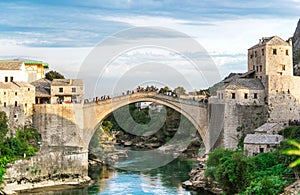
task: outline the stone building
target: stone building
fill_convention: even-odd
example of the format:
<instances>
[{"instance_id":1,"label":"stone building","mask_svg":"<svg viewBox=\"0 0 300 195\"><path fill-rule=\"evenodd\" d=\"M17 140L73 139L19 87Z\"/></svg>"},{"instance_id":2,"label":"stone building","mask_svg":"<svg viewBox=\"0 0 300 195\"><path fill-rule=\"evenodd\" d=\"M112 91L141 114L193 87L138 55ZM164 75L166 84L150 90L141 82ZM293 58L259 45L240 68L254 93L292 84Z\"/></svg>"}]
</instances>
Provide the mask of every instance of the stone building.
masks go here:
<instances>
[{"instance_id":1,"label":"stone building","mask_svg":"<svg viewBox=\"0 0 300 195\"><path fill-rule=\"evenodd\" d=\"M300 77L296 76L293 76L293 58L292 43L291 39L285 41L277 36L271 37L264 37L258 41L260 42L248 50L248 71L254 71L254 77L261 79L264 86L267 98L266 97L266 102L270 111L268 121L273 122L281 122L285 123L290 120L299 119L300 109L300 91L299 89Z\"/></svg>"},{"instance_id":2,"label":"stone building","mask_svg":"<svg viewBox=\"0 0 300 195\"><path fill-rule=\"evenodd\" d=\"M15 59L13 60L4 60L0 61L0 82L10 82L14 81L31 82L45 77L45 69L49 67L48 64L40 61L26 60Z\"/></svg>"},{"instance_id":3,"label":"stone building","mask_svg":"<svg viewBox=\"0 0 300 195\"><path fill-rule=\"evenodd\" d=\"M267 152L273 152L283 139L283 136L279 135L259 134L249 134L245 137L244 142L244 149L245 153L249 156L254 156L260 153Z\"/></svg>"},{"instance_id":4,"label":"stone building","mask_svg":"<svg viewBox=\"0 0 300 195\"><path fill-rule=\"evenodd\" d=\"M31 83L34 87L35 86L36 91L35 98L35 103L38 104L50 104L51 102L51 81L44 78L35 81Z\"/></svg>"},{"instance_id":5,"label":"stone building","mask_svg":"<svg viewBox=\"0 0 300 195\"><path fill-rule=\"evenodd\" d=\"M84 81L80 79L54 79L51 83L51 102L52 104L59 103L78 103L82 101L84 96Z\"/></svg>"},{"instance_id":6,"label":"stone building","mask_svg":"<svg viewBox=\"0 0 300 195\"><path fill-rule=\"evenodd\" d=\"M15 130L31 124L32 120L33 108L35 101L35 87L27 82L16 82L0 82L0 103L1 105L0 110L5 112L8 118L8 126L10 131L9 134L14 136Z\"/></svg>"},{"instance_id":7,"label":"stone building","mask_svg":"<svg viewBox=\"0 0 300 195\"><path fill-rule=\"evenodd\" d=\"M283 126L281 124L277 123L266 123L264 124L253 131L257 134L266 134L273 135L278 134L279 131L283 129Z\"/></svg>"},{"instance_id":8,"label":"stone building","mask_svg":"<svg viewBox=\"0 0 300 195\"><path fill-rule=\"evenodd\" d=\"M261 105L265 104L264 100L265 98L265 93L264 88L260 80L255 78L245 78L238 76L239 77L235 78L224 80L224 85L217 90L217 97L221 103L232 104L250 105L254 104Z\"/></svg>"},{"instance_id":9,"label":"stone building","mask_svg":"<svg viewBox=\"0 0 300 195\"><path fill-rule=\"evenodd\" d=\"M270 152L275 151L277 145L278 146L279 145L282 140L283 142L283 136L277 134L279 131L283 129L282 125L278 123L266 123L254 130L255 134L247 134L244 140L244 149L245 153L249 156L253 156L264 152Z\"/></svg>"}]
</instances>

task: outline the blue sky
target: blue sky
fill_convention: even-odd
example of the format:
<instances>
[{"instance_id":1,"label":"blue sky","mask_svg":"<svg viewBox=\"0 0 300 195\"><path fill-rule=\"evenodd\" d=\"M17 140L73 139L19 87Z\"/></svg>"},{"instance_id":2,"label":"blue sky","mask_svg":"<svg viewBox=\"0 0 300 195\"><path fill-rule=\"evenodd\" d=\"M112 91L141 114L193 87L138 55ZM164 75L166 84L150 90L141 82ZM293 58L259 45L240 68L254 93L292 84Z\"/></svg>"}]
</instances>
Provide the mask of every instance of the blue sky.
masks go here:
<instances>
[{"instance_id":1,"label":"blue sky","mask_svg":"<svg viewBox=\"0 0 300 195\"><path fill-rule=\"evenodd\" d=\"M259 0L255 1L243 0L155 0L92 0L88 1L76 0L53 0L49 1L31 0L1 0L0 5L1 9L0 16L0 58L23 57L44 60L50 63L51 67L65 73L68 76L74 77L82 62L94 46L108 37L126 29L143 26L164 26L185 33L196 40L209 52L223 77L230 72L240 72L246 70L246 49L257 43L258 39L264 36L280 35L284 40L292 36L298 22L300 10L300 0ZM195 84L194 88L200 87Z\"/></svg>"}]
</instances>

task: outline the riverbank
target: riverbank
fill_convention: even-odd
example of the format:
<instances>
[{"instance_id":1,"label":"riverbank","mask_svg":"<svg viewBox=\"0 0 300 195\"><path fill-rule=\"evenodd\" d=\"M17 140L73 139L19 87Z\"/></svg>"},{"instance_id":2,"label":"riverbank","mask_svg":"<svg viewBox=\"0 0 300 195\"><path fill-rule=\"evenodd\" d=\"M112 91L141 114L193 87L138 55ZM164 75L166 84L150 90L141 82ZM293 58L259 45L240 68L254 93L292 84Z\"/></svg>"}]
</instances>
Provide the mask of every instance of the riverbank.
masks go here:
<instances>
[{"instance_id":1,"label":"riverbank","mask_svg":"<svg viewBox=\"0 0 300 195\"><path fill-rule=\"evenodd\" d=\"M8 184L4 186L3 193L3 194L12 195L18 194L24 192L35 189L37 190L40 189L46 190L47 189L51 189L51 190L63 187L64 189L69 187L70 188L79 187L83 185L85 185L91 182L91 181L90 177L86 176L87 177L71 178L67 178L55 180L50 180L32 183L24 183L18 184L17 182Z\"/></svg>"},{"instance_id":2,"label":"riverbank","mask_svg":"<svg viewBox=\"0 0 300 195\"><path fill-rule=\"evenodd\" d=\"M219 188L216 182L214 182L205 177L204 173L205 169L205 162L204 160L200 160L198 165L191 170L189 174L190 178L186 181L182 183L182 186L187 189L189 190L193 190L198 192L201 191L206 191L210 192L214 194L221 194L223 193L222 189Z\"/></svg>"}]
</instances>

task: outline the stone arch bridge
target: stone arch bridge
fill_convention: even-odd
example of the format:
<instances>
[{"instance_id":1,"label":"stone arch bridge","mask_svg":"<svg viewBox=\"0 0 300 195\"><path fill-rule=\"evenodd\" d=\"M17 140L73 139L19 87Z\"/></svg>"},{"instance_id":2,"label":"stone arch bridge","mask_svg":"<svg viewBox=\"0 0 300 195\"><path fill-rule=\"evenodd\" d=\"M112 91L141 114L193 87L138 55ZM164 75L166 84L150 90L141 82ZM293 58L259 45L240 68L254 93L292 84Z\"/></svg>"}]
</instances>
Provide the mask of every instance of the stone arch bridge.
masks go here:
<instances>
[{"instance_id":1,"label":"stone arch bridge","mask_svg":"<svg viewBox=\"0 0 300 195\"><path fill-rule=\"evenodd\" d=\"M100 101L82 104L41 104L35 105L33 121L34 127L41 133L43 146L48 147L59 147L63 146L68 147L79 147L86 151L90 141L98 125L109 115L114 111L126 105L137 102L156 102L171 108L177 111L186 117L195 127L204 142L206 148L211 148L207 142L206 142L208 134L208 104L200 103L197 101L181 99L156 93L157 92L150 92L146 93L135 93L130 95L122 96Z\"/></svg>"},{"instance_id":2,"label":"stone arch bridge","mask_svg":"<svg viewBox=\"0 0 300 195\"><path fill-rule=\"evenodd\" d=\"M129 95L117 97L111 99L83 104L42 104L34 106L33 125L42 136L41 149L38 155L30 159L12 167L7 172L7 178L15 179L25 174L32 179L54 176L58 174L77 175L81 177L86 177L88 172L88 145L98 125L102 121L111 113L119 108L134 102L149 101L160 103L177 111L183 115L195 126L204 142L207 152L211 150L215 145L223 142L221 130L222 128L222 122L218 119L223 118L224 108L214 111L214 104L205 104L190 100L184 100L151 92L147 93L136 93ZM30 172L30 166L40 170L37 175ZM16 172L22 175L15 175Z\"/></svg>"}]
</instances>

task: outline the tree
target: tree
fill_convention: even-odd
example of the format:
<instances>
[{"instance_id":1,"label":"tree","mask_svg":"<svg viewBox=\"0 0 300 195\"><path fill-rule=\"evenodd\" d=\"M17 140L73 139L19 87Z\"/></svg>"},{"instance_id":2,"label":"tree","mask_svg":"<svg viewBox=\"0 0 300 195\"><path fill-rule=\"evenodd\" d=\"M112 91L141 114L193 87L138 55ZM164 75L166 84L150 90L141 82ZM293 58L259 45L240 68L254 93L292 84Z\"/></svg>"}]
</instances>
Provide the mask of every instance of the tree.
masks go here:
<instances>
[{"instance_id":1,"label":"tree","mask_svg":"<svg viewBox=\"0 0 300 195\"><path fill-rule=\"evenodd\" d=\"M160 88L159 93L162 93L163 94L167 92L170 92L172 90L167 86L163 87L165 88Z\"/></svg>"},{"instance_id":2,"label":"tree","mask_svg":"<svg viewBox=\"0 0 300 195\"><path fill-rule=\"evenodd\" d=\"M185 91L186 92L184 88L182 87L176 87L173 92L178 96L181 95L185 95Z\"/></svg>"},{"instance_id":3,"label":"tree","mask_svg":"<svg viewBox=\"0 0 300 195\"><path fill-rule=\"evenodd\" d=\"M45 75L46 79L50 80L51 81L54 79L64 79L65 77L63 75L56 71L50 70L52 71L47 72Z\"/></svg>"}]
</instances>

